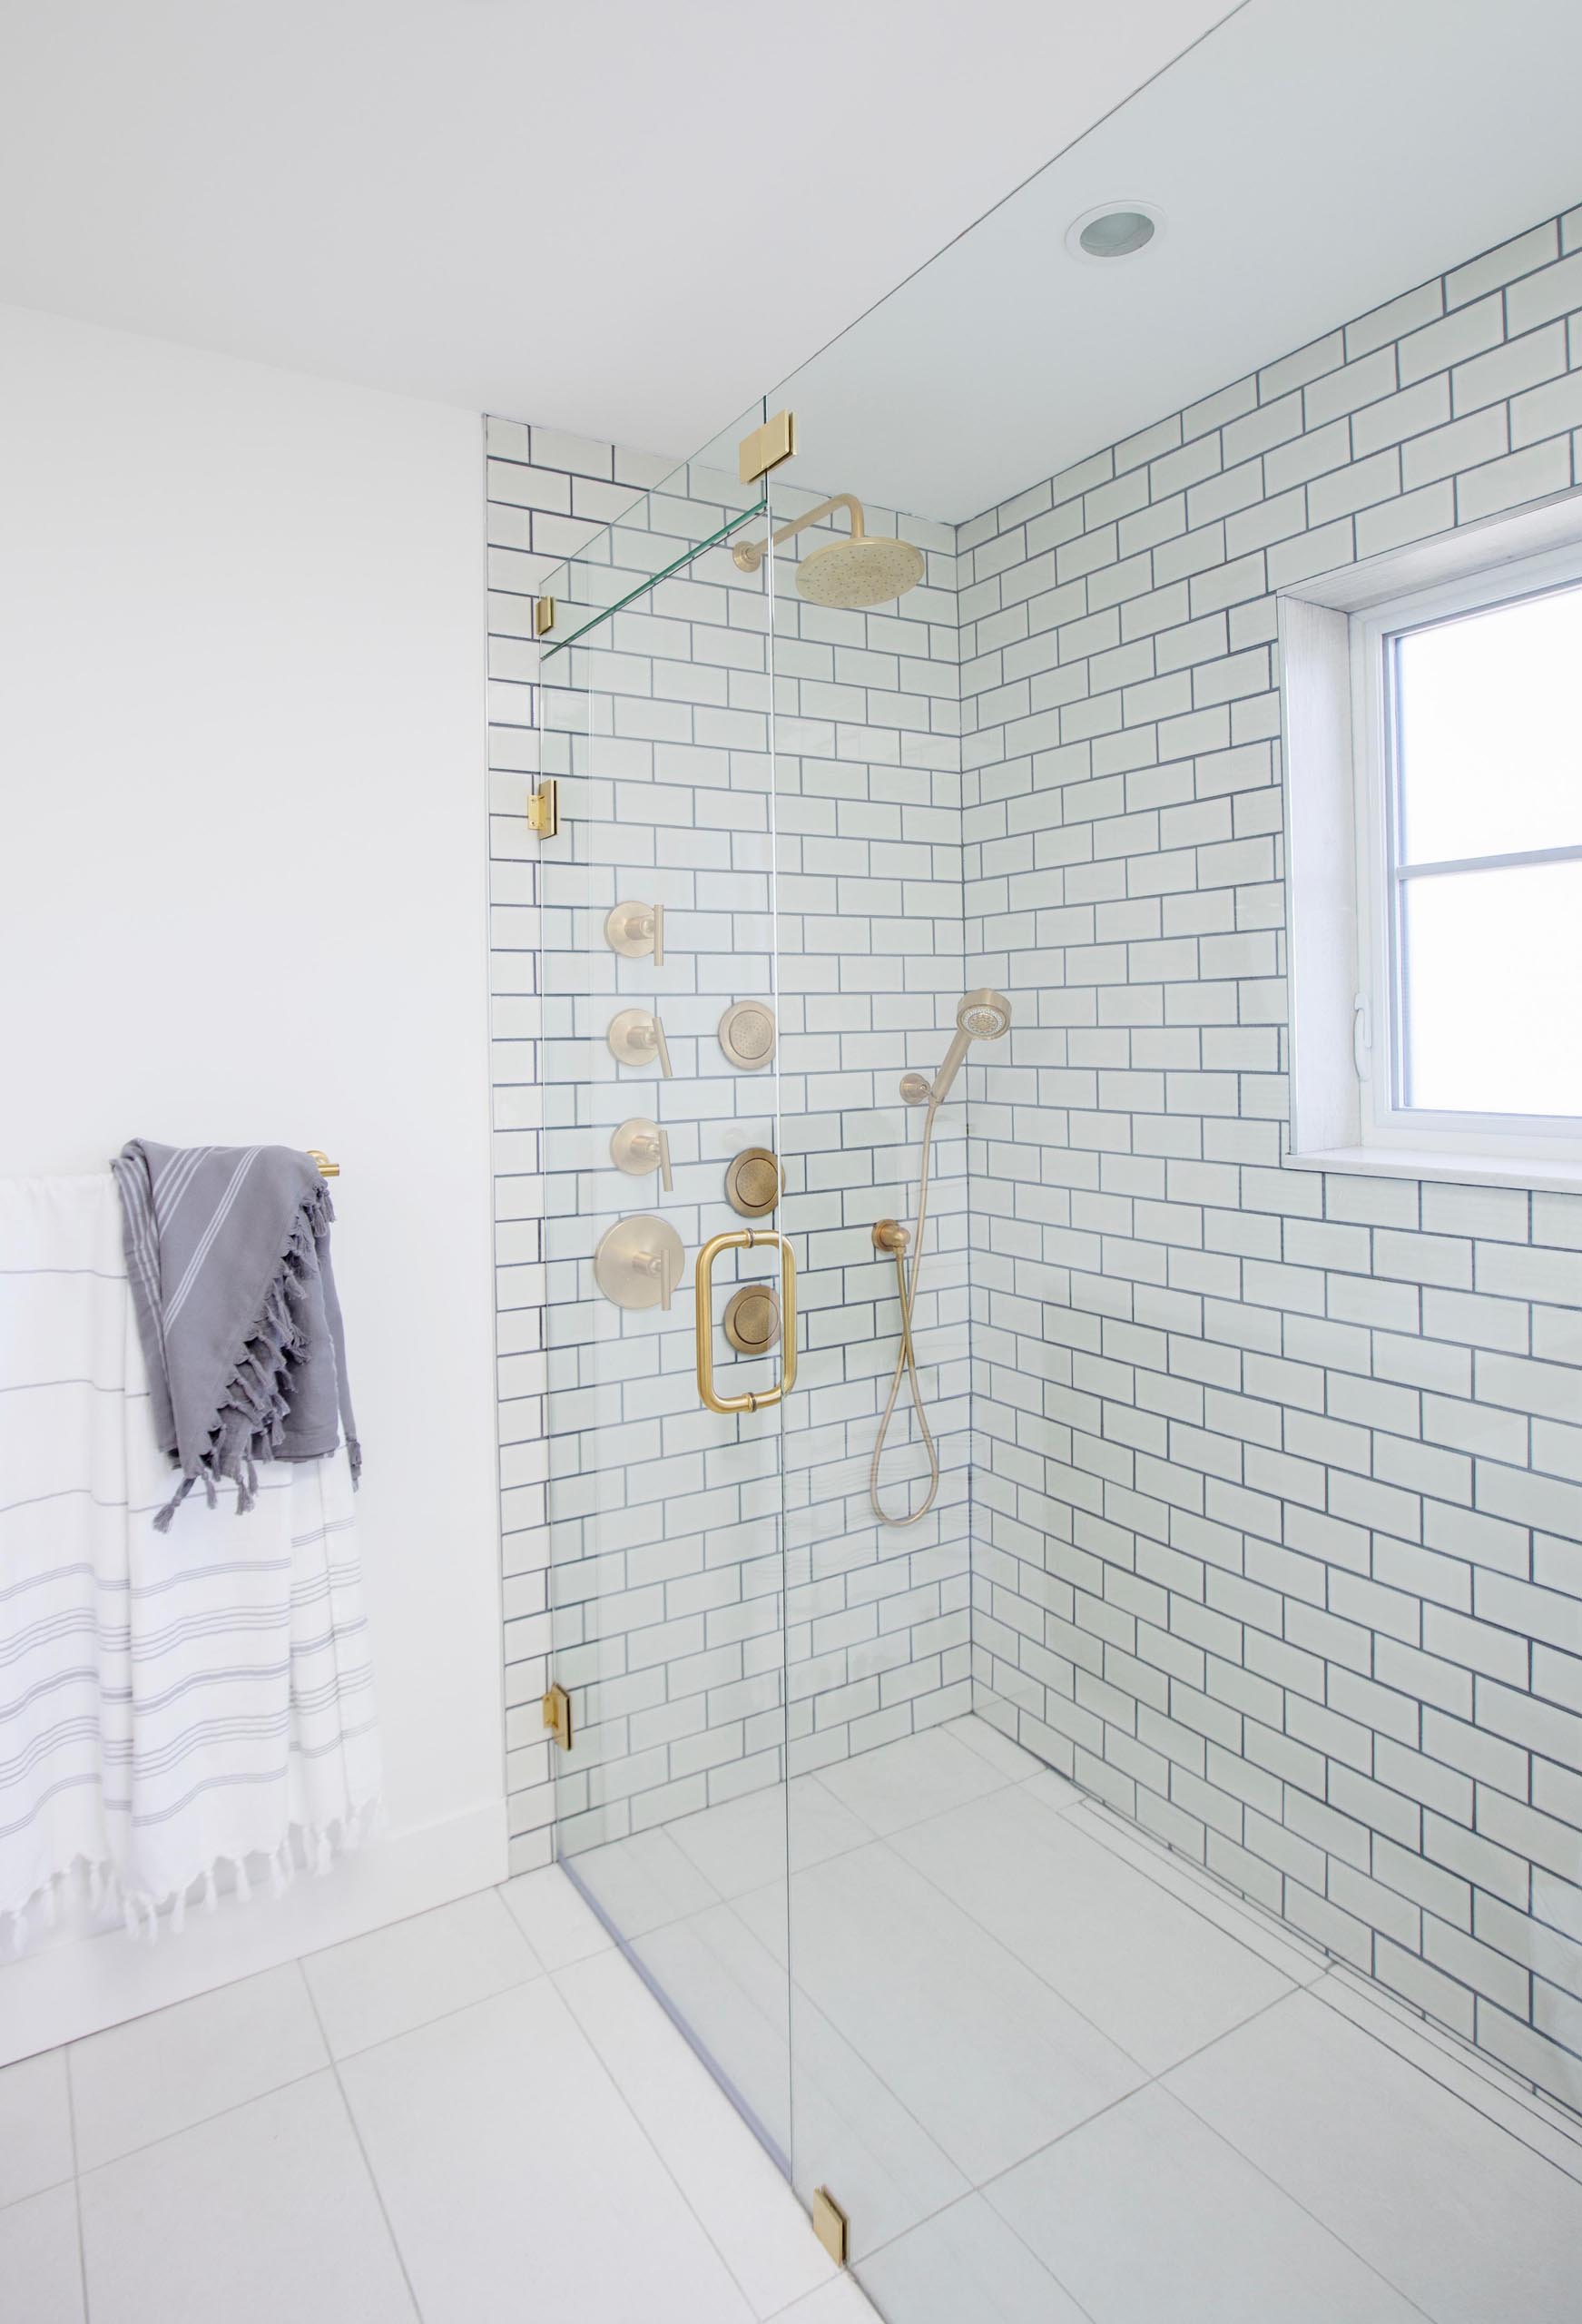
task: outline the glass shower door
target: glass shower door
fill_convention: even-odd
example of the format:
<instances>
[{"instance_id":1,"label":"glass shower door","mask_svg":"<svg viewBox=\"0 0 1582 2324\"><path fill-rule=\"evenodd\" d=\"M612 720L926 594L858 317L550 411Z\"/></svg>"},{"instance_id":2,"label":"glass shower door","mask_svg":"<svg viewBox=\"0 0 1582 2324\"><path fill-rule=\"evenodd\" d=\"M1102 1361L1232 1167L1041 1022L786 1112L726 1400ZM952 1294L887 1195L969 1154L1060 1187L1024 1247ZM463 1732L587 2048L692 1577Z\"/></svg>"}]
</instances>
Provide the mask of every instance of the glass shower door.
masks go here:
<instances>
[{"instance_id":1,"label":"glass shower door","mask_svg":"<svg viewBox=\"0 0 1582 2324\"><path fill-rule=\"evenodd\" d=\"M798 1393L784 1416L789 1906L782 1919L758 1898L741 1906L759 1941L784 1953L790 1975L794 2187L819 2221L839 2207L855 2269L959 2201L971 2183L958 2163L948 1955L933 1944L936 1896L895 1842L971 1748L948 1733L970 1710L966 1152L964 1109L955 1103L932 1125L928 1217L918 1218L918 1178L925 1110L902 1096L906 1077L935 1073L949 1044L965 986L953 531L870 495L871 459L855 456L799 377L787 394L798 409L800 452L776 474L778 530L799 525L777 553L774 596L776 884L783 1030L781 1092L789 1176L783 1221L799 1256L806 1335ZM924 1245L911 1316L920 1405L896 1367L904 1339L894 1232Z\"/></svg>"},{"instance_id":2,"label":"glass shower door","mask_svg":"<svg viewBox=\"0 0 1582 2324\"><path fill-rule=\"evenodd\" d=\"M551 1679L565 1694L570 1744L555 1748L558 1858L783 2168L791 2148L785 1916L783 1585L779 1384L791 1361L781 1318L793 1279L776 1238L781 1140L775 956L771 628L762 543L771 517L766 478L739 482L735 445L763 416L755 410L718 448L648 490L545 584L554 615L540 642L541 773L556 783L559 832L541 848ZM781 1925L776 1943L733 1909L747 1893ZM699 1327L696 1283L703 1255L706 1322Z\"/></svg>"}]
</instances>

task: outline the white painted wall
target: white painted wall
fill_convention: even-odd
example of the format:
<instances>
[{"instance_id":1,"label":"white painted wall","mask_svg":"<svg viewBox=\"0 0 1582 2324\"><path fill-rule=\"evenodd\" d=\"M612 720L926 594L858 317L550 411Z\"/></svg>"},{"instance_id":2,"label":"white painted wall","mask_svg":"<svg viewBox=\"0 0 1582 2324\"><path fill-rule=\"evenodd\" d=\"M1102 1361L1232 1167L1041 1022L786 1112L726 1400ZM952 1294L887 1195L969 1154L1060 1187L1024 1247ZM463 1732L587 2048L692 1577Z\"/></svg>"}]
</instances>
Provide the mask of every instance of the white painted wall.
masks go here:
<instances>
[{"instance_id":1,"label":"white painted wall","mask_svg":"<svg viewBox=\"0 0 1582 2324\"><path fill-rule=\"evenodd\" d=\"M500 1877L505 1863L492 1363L486 990L483 545L479 422L474 414L0 308L0 1173L24 1175L97 1169L126 1137L321 1145L341 1162L335 1246L367 1471L360 1503L388 1764L388 1837L359 1861L273 1904L230 1910L148 1953L116 1936L50 1945L0 1969L0 2061Z\"/></svg>"}]
</instances>

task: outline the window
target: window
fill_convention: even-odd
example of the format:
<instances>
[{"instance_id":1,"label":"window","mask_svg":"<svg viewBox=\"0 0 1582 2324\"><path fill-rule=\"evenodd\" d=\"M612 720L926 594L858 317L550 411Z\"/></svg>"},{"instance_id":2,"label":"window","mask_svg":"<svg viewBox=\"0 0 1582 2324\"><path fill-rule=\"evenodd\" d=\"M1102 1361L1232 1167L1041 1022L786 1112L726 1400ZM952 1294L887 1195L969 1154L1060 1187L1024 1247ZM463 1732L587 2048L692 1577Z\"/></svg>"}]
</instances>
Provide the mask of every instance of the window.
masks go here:
<instances>
[{"instance_id":1,"label":"window","mask_svg":"<svg viewBox=\"0 0 1582 2324\"><path fill-rule=\"evenodd\" d=\"M1292 1162L1571 1187L1582 1182L1582 548L1574 544L1523 558L1508 552L1523 532L1507 519L1504 540L1459 537L1339 576L1333 596L1282 601L1293 1063ZM1451 578L1381 594L1397 576L1418 578L1450 559L1463 567Z\"/></svg>"}]
</instances>

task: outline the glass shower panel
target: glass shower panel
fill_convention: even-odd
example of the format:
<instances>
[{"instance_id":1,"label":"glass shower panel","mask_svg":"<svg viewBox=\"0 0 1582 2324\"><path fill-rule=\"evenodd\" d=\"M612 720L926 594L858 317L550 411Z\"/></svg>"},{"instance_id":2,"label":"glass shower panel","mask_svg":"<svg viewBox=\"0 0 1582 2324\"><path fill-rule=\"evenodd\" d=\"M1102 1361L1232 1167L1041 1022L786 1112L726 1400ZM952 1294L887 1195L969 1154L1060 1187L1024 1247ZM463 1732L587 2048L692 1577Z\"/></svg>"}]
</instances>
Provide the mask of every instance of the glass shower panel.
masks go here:
<instances>
[{"instance_id":1,"label":"glass shower panel","mask_svg":"<svg viewBox=\"0 0 1582 2324\"><path fill-rule=\"evenodd\" d=\"M928 2116L942 2034L957 2005L946 1963L928 1949L928 1885L887 1845L932 1779L939 1732L970 1710L966 1148L962 1108L941 1108L930 1124L928 1211L919 1219L918 1174L928 1110L902 1095L906 1076L932 1075L948 1048L965 986L954 528L870 496L870 464L798 410L800 454L777 474L777 530L802 522L777 551L774 596L776 850L783 1029L781 1088L789 1176L783 1221L800 1254L808 1341L785 1430L790 1906L795 2187L810 2206L825 2186L850 2217L852 2258L903 2237L964 2191L965 2181Z\"/></svg>"},{"instance_id":2,"label":"glass shower panel","mask_svg":"<svg viewBox=\"0 0 1582 2324\"><path fill-rule=\"evenodd\" d=\"M1400 349L1442 350L1454 276L1508 258L1547 299L1572 189L1554 174L1520 212L1434 255L1433 205L1389 200L1403 140L1443 202L1474 140L1315 48L1295 5L1257 0L1232 14L769 397L755 414L601 536L560 581L543 675L545 768L564 776L562 837L545 851L555 1675L569 1688L573 1748L560 1758L559 1854L575 1878L772 2150L889 2324L1173 2314L1373 2314L1378 2286L1351 2274L1347 2195L1317 2243L1315 2191L1343 2174L1358 2111L1343 2102L1363 2034L1306 1992L1332 1948L1352 1965L1394 1955L1408 1996L1482 2042L1390 1885L1358 1875L1365 1829L1425 1877L1400 1837L1416 1813L1386 1783L1358 1779L1356 1743L1400 1748L1411 1691L1359 1686L1356 1649L1368 1626L1352 1584L1356 1527L1334 1528L1331 1560L1308 1494L1317 1372L1324 1424L1360 1407L1352 1364L1361 1261L1330 1270L1321 1363L1310 1289L1287 1308L1271 1266L1286 1087L1272 1002L1281 963L1276 591L1338 555L1334 527L1395 522L1393 503L1348 497L1351 413L1391 409ZM1528 1946L1545 1921L1507 1916L1532 2011L1485 2045L1574 2095L1573 2056L1542 2021ZM784 1236L801 1299L795 1392L776 1408L722 1410L781 1378L769 1291L781 1246L747 1244L759 1225ZM796 415L796 450L766 480L736 484L736 438L768 411ZM1344 121L1356 185L1369 190L1344 290L1334 258L1332 148ZM1411 2148L1422 2074L1400 2060L1394 2118L1371 2111L1376 2177ZM1389 31L1413 80L1477 73ZM1097 211L1169 230L1155 244L1087 236ZM715 1246L714 1295L699 1338L688 1291L701 1249ZM1338 1565L1357 1621L1313 1621ZM1158 2086L1219 2090L1217 2119ZM1381 2274L1419 2234L1380 2230Z\"/></svg>"},{"instance_id":3,"label":"glass shower panel","mask_svg":"<svg viewBox=\"0 0 1582 2324\"><path fill-rule=\"evenodd\" d=\"M771 663L767 565L739 550L770 523L766 480L738 481L735 442L762 418L755 409L719 446L643 494L545 585L554 610L539 662L542 772L557 782L559 830L541 853L552 1679L568 1700L570 1748L555 1749L557 1852L566 1870L783 2166L791 2146L785 1912L784 1704L779 1413L771 1396L783 1365L776 1160L781 1148L774 901ZM742 1888L771 1897L771 1943L731 1909ZM693 1328L699 1253L708 1253L709 1329Z\"/></svg>"}]
</instances>

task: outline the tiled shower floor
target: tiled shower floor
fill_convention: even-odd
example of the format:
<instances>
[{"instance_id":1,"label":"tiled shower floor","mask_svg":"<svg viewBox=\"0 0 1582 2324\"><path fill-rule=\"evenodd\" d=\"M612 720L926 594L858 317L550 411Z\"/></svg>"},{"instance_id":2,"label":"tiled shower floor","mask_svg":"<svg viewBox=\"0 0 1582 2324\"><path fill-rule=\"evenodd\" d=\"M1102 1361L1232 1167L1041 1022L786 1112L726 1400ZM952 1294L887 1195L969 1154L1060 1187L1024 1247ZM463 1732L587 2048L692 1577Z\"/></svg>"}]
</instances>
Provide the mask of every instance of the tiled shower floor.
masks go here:
<instances>
[{"instance_id":1,"label":"tiled shower floor","mask_svg":"<svg viewBox=\"0 0 1582 2324\"><path fill-rule=\"evenodd\" d=\"M558 1871L552 1868L0 2071L0 2319L5 2324L873 2324L866 2301L833 2270L784 2181Z\"/></svg>"},{"instance_id":2,"label":"tiled shower floor","mask_svg":"<svg viewBox=\"0 0 1582 2324\"><path fill-rule=\"evenodd\" d=\"M1572 2324L1582 2312L1582 2127L1143 1836L975 1719L964 1719L796 1780L790 1800L796 2152L810 2179L827 2182L850 2214L859 2277L893 2324L1400 2324L1426 2315L1440 2324ZM576 1870L777 2142L786 2143L785 1804L770 1795L734 1802L576 1859Z\"/></svg>"},{"instance_id":3,"label":"tiled shower floor","mask_svg":"<svg viewBox=\"0 0 1582 2324\"><path fill-rule=\"evenodd\" d=\"M793 1787L798 2151L851 2211L861 2279L896 2324L1575 2324L1582 2271L1582 2129L1076 1795L973 1720L850 1761ZM858 2324L870 2313L850 2279L836 2279L778 2172L558 1870L513 1883L0 2072L0 2315L12 2324L500 2324L565 2315L593 2324ZM770 1799L737 1803L578 1862L762 2109L785 2104L783 1810Z\"/></svg>"}]
</instances>

